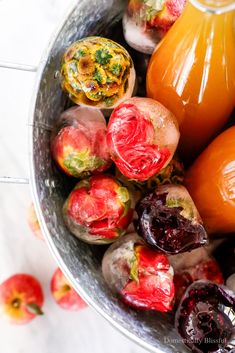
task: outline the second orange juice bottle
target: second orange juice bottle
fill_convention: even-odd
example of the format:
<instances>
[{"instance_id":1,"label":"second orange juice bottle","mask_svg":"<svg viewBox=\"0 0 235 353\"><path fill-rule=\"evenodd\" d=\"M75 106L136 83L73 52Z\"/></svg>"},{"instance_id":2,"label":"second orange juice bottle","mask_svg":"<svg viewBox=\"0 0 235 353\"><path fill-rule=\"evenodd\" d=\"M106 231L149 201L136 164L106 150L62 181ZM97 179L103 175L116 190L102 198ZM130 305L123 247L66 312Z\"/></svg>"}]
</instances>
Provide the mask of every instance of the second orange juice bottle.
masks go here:
<instances>
[{"instance_id":1,"label":"second orange juice bottle","mask_svg":"<svg viewBox=\"0 0 235 353\"><path fill-rule=\"evenodd\" d=\"M184 183L193 199L202 218L205 226L209 234L215 233L219 234L235 232L235 125L218 136L203 152L192 165L186 173Z\"/></svg>"},{"instance_id":2,"label":"second orange juice bottle","mask_svg":"<svg viewBox=\"0 0 235 353\"><path fill-rule=\"evenodd\" d=\"M230 115L235 104L235 11L231 10L223 13L226 9L220 5L218 1L209 1L216 6L212 12L204 12L189 2L184 12L156 49L150 62L147 77L147 96L156 99L172 111L177 118L180 125L181 134L180 151L183 159L189 161L196 157L202 150L219 131ZM206 6L207 0L202 1L192 1L201 5L204 10L209 10ZM235 5L234 1L226 0L222 4L231 8Z\"/></svg>"}]
</instances>

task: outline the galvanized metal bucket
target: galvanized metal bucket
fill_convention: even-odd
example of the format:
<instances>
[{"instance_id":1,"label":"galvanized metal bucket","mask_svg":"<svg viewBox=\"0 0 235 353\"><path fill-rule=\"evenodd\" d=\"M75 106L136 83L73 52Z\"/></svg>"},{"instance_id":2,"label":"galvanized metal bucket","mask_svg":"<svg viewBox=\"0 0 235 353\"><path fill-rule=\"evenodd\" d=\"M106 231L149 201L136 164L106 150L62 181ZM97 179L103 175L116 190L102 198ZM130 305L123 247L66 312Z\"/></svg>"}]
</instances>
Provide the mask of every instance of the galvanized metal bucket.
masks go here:
<instances>
[{"instance_id":1,"label":"galvanized metal bucket","mask_svg":"<svg viewBox=\"0 0 235 353\"><path fill-rule=\"evenodd\" d=\"M121 18L126 2L122 0L80 0L65 18L59 29L52 39L51 43L41 63L38 73L35 91L32 104L30 127L30 159L31 173L30 182L32 189L36 208L43 231L49 247L57 262L76 289L84 299L114 326L135 342L153 352L181 353L189 351L182 344L173 327L173 316L154 312L135 311L120 303L107 287L102 276L101 269L102 247L96 246L90 246L80 241L69 233L63 222L61 209L64 200L68 193L68 187L62 175L55 169L50 157L50 140L51 128L61 111L65 109L66 99L60 88L60 84L55 74L59 70L61 57L65 49L73 42L82 37L94 34L99 34L112 23Z\"/></svg>"}]
</instances>

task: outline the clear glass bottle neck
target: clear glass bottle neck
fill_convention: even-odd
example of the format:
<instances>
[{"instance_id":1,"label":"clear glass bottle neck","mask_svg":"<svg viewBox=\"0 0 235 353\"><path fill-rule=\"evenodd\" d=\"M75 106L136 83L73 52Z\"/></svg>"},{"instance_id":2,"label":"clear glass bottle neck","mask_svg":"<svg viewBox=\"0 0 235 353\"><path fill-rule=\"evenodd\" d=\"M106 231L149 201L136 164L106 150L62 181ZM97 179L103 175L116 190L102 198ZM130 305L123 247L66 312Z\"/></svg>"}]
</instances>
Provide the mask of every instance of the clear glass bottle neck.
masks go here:
<instances>
[{"instance_id":1,"label":"clear glass bottle neck","mask_svg":"<svg viewBox=\"0 0 235 353\"><path fill-rule=\"evenodd\" d=\"M195 7L204 12L215 14L221 14L229 12L235 10L235 1L233 0L189 0L190 3Z\"/></svg>"}]
</instances>

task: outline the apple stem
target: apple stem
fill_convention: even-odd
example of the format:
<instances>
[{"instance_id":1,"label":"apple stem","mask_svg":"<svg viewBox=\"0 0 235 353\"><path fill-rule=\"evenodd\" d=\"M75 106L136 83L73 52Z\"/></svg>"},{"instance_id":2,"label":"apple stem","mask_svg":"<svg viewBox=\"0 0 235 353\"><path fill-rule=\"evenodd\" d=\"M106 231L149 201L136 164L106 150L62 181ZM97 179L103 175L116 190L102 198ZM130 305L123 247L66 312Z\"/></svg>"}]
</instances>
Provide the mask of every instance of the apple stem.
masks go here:
<instances>
[{"instance_id":1,"label":"apple stem","mask_svg":"<svg viewBox=\"0 0 235 353\"><path fill-rule=\"evenodd\" d=\"M15 298L12 302L12 306L16 309L18 309L19 308L21 304L21 300L19 298Z\"/></svg>"},{"instance_id":2,"label":"apple stem","mask_svg":"<svg viewBox=\"0 0 235 353\"><path fill-rule=\"evenodd\" d=\"M62 287L63 292L69 292L71 289L70 285L66 284Z\"/></svg>"},{"instance_id":3,"label":"apple stem","mask_svg":"<svg viewBox=\"0 0 235 353\"><path fill-rule=\"evenodd\" d=\"M38 315L42 315L44 314L42 310L39 305L38 305L35 303L29 303L25 305L27 306L26 307L31 314Z\"/></svg>"}]
</instances>

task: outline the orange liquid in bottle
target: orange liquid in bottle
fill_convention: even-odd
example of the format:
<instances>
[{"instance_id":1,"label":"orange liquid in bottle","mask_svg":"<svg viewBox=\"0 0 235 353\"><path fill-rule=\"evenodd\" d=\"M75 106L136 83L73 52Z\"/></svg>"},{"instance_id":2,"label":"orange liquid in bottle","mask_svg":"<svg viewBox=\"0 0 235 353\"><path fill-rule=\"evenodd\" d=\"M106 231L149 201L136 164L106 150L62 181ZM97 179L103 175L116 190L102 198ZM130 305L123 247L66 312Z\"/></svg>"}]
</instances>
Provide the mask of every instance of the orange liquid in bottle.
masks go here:
<instances>
[{"instance_id":1,"label":"orange liquid in bottle","mask_svg":"<svg viewBox=\"0 0 235 353\"><path fill-rule=\"evenodd\" d=\"M180 125L181 138L179 149L184 160L189 161L196 157L218 132L227 120L231 113L235 104L235 11L220 14L204 13L188 2L184 12L156 49L150 61L147 76L147 96L159 101L175 114Z\"/></svg>"},{"instance_id":2,"label":"orange liquid in bottle","mask_svg":"<svg viewBox=\"0 0 235 353\"><path fill-rule=\"evenodd\" d=\"M186 173L184 183L193 199L203 220L205 226L208 233L235 233L235 126L224 132L215 139L196 160Z\"/></svg>"}]
</instances>

